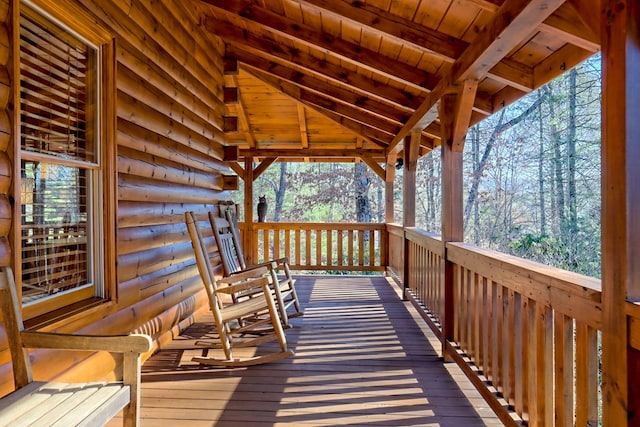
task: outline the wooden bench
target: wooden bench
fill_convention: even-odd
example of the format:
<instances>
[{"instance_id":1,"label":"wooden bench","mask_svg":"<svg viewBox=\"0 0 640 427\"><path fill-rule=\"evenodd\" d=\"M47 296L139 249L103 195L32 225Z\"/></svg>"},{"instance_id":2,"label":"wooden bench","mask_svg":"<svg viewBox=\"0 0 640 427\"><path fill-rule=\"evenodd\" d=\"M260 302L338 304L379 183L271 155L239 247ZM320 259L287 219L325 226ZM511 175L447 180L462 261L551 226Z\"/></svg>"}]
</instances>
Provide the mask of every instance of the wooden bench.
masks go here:
<instances>
[{"instance_id":1,"label":"wooden bench","mask_svg":"<svg viewBox=\"0 0 640 427\"><path fill-rule=\"evenodd\" d=\"M27 425L50 426L90 426L103 425L123 410L123 425L136 427L139 423L141 353L148 352L151 348L151 338L145 335L109 336L91 336L25 331L21 315L21 306L18 300L12 270L7 267L0 267L0 305L12 360L16 390L0 400L0 426L20 426ZM122 380L114 382L62 383L33 381L32 371L28 353L28 348L42 348L85 351L104 351L123 354Z\"/></svg>"}]
</instances>

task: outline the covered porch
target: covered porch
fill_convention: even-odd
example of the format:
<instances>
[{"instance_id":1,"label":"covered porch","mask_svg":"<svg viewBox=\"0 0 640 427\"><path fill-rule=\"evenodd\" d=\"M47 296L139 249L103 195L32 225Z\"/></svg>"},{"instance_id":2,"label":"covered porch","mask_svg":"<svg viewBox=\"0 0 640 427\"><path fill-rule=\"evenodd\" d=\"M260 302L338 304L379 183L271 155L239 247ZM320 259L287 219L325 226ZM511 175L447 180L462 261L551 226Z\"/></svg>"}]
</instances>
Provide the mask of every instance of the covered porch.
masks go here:
<instances>
[{"instance_id":1,"label":"covered porch","mask_svg":"<svg viewBox=\"0 0 640 427\"><path fill-rule=\"evenodd\" d=\"M464 425L525 423L532 426L638 425L640 413L640 270L636 267L639 247L640 169L634 166L640 154L639 39L640 6L637 0L445 0L441 1L207 0L187 2L172 0L0 0L0 265L12 267L27 329L48 332L105 335L146 333L154 344L145 357L141 403L142 425L341 425ZM472 246L464 240L463 153L468 129L598 52L602 53L601 220L602 281ZM249 369L217 370L191 364L194 338L210 333L207 303L183 217L188 210L202 215L234 201L240 180L243 184L243 244L249 263L286 255L297 271L306 314L286 333L296 357ZM273 164L292 161L342 161L366 164L384 183L384 222L351 224L254 222L254 181ZM42 61L30 48L46 44L29 29L35 25L49 38L76 43L87 52L85 94L70 102L86 100L87 142L76 144L77 128L63 127L66 145L49 144L49 132L31 139L31 130L44 128L41 112L51 110L49 99L29 115L42 87L54 87L71 73L63 71L49 82L28 73L30 61ZM57 349L26 352L39 378L82 381L110 379L122 366L107 350L78 357ZM416 228L416 170L419 157L440 146L442 166L442 227L437 236ZM0 341L0 388L4 397L15 389L12 358L4 313ZM51 286L49 276L35 281L36 273L81 272L92 269L75 287ZM394 170L403 163L402 216L394 212ZM92 249L59 257L76 233L91 239ZM47 173L46 162L78 172L73 180ZM306 271L355 272L362 276L309 277ZM40 239L52 248L38 253L31 244ZM61 191L47 199L43 188L55 188ZM74 208L73 228L64 214ZM76 147L83 156L67 158ZM46 120L59 128L57 115Z\"/></svg>"}]
</instances>

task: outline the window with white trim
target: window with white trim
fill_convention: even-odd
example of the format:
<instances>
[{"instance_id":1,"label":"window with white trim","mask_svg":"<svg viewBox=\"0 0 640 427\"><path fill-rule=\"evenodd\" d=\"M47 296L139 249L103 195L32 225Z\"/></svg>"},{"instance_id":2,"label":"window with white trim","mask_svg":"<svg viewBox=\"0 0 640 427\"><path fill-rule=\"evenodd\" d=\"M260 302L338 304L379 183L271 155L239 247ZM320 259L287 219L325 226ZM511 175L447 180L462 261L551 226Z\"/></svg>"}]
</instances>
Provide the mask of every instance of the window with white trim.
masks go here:
<instances>
[{"instance_id":1,"label":"window with white trim","mask_svg":"<svg viewBox=\"0 0 640 427\"><path fill-rule=\"evenodd\" d=\"M20 245L23 305L45 304L48 311L91 298L104 297L102 229L100 212L102 201L102 178L100 149L100 49L39 11L22 5L19 31L20 93L20 176L21 238Z\"/></svg>"}]
</instances>

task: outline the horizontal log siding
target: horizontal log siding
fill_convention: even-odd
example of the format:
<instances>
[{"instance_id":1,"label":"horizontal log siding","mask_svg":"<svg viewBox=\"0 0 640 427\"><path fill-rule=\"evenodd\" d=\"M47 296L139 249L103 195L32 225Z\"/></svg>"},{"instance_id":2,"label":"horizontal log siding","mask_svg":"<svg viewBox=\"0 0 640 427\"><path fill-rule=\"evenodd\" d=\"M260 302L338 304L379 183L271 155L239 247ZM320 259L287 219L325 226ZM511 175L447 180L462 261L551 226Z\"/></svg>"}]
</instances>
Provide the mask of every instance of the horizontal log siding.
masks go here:
<instances>
[{"instance_id":1,"label":"horizontal log siding","mask_svg":"<svg viewBox=\"0 0 640 427\"><path fill-rule=\"evenodd\" d=\"M157 345L168 342L178 331L192 322L194 314L206 309L207 303L193 258L193 253L184 222L184 211L193 210L202 216L220 200L229 200L229 194L223 190L223 175L231 173L223 161L224 134L221 130L225 108L222 100L224 44L203 32L178 0L136 0L124 2L116 0L79 0L70 2L81 6L116 37L117 112L117 188L118 202L117 229L118 285L115 303L104 304L44 328L67 332L110 334L137 331L153 335ZM108 354L88 354L83 357L59 352L52 358L47 350L33 353L35 373L42 379L60 375L64 379L110 378L118 363ZM9 75L4 64L9 57L10 44L6 23L9 7L9 0L0 0L0 135L0 233L9 229L2 226L6 211L2 204L9 187L12 172L5 151L14 149L10 144L10 116L6 111L9 93ZM0 393L5 394L13 388L11 371L3 330L0 331ZM0 234L0 261L4 266L10 263L7 237Z\"/></svg>"}]
</instances>

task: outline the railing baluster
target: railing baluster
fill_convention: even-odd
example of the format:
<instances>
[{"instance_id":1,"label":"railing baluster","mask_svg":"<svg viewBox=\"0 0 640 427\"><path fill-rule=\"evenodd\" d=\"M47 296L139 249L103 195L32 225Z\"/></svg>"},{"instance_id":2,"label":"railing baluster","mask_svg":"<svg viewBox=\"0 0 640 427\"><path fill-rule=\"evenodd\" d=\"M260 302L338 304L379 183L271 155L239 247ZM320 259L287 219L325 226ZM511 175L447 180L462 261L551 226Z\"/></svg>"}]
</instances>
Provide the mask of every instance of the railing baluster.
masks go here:
<instances>
[{"instance_id":1,"label":"railing baluster","mask_svg":"<svg viewBox=\"0 0 640 427\"><path fill-rule=\"evenodd\" d=\"M343 248L343 230L338 230L337 233L337 250L338 248L337 257L337 261L338 266L342 266L346 264L344 264L343 255L344 257Z\"/></svg>"},{"instance_id":2,"label":"railing baluster","mask_svg":"<svg viewBox=\"0 0 640 427\"><path fill-rule=\"evenodd\" d=\"M273 230L273 246L274 250L273 259L278 259L281 257L280 252L281 254L280 245L280 230L276 228L274 229Z\"/></svg>"},{"instance_id":3,"label":"railing baluster","mask_svg":"<svg viewBox=\"0 0 640 427\"><path fill-rule=\"evenodd\" d=\"M326 233L326 265L328 266L332 266L333 264L333 230L327 228Z\"/></svg>"},{"instance_id":4,"label":"railing baluster","mask_svg":"<svg viewBox=\"0 0 640 427\"><path fill-rule=\"evenodd\" d=\"M526 390L526 372L525 349L526 341L524 338L524 322L527 316L522 314L526 312L523 306L523 299L521 293L515 293L513 301L514 311L514 390L514 408L517 414L522 415L524 411L524 390Z\"/></svg>"},{"instance_id":5,"label":"railing baluster","mask_svg":"<svg viewBox=\"0 0 640 427\"><path fill-rule=\"evenodd\" d=\"M555 393L554 397L555 403L555 422L557 427L572 426L574 422L573 397L574 369L574 324L573 319L560 313L555 313L554 319L555 375Z\"/></svg>"},{"instance_id":6,"label":"railing baluster","mask_svg":"<svg viewBox=\"0 0 640 427\"><path fill-rule=\"evenodd\" d=\"M576 322L576 425L589 426L598 426L598 414L597 410L598 396L598 335L597 331L583 322Z\"/></svg>"},{"instance_id":7,"label":"railing baluster","mask_svg":"<svg viewBox=\"0 0 640 427\"><path fill-rule=\"evenodd\" d=\"M350 228L348 231L348 265L353 267L354 263L354 234L353 236L354 231Z\"/></svg>"},{"instance_id":8,"label":"railing baluster","mask_svg":"<svg viewBox=\"0 0 640 427\"><path fill-rule=\"evenodd\" d=\"M286 229L284 232L285 241L284 243L285 247L285 251L284 256L288 258L290 263L294 262L293 261L292 259L291 244L291 230Z\"/></svg>"}]
</instances>

